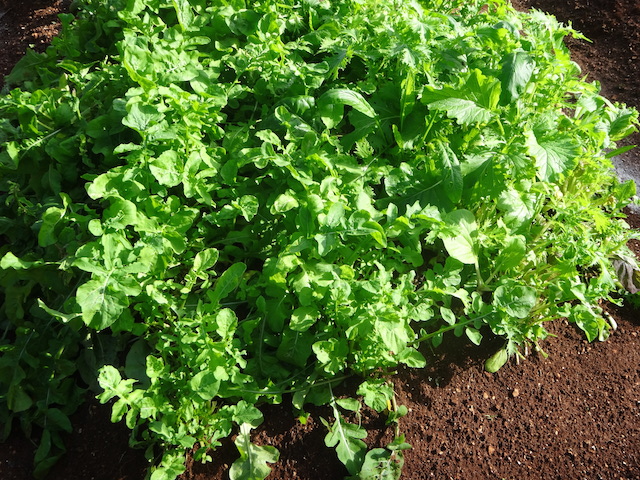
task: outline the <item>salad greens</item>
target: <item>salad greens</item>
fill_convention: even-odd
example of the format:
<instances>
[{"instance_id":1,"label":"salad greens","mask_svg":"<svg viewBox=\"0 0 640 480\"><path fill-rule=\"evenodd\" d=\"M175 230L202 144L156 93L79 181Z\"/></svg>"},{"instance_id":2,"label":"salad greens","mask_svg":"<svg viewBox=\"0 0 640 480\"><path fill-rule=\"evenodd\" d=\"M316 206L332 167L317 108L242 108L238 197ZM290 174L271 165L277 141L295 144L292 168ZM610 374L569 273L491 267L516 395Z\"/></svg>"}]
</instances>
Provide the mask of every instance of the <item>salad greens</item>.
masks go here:
<instances>
[{"instance_id":1,"label":"salad greens","mask_svg":"<svg viewBox=\"0 0 640 480\"><path fill-rule=\"evenodd\" d=\"M272 447L252 444L250 433L262 423L259 404L290 401L301 416L308 404L331 406L326 438L352 479L399 478L407 445L398 424L408 409L396 404L391 377L397 366L424 367L421 344L439 345L450 331L478 345L487 333L504 337L504 345L485 365L492 372L548 335L545 323L564 316L581 328L589 340L605 339L612 328L599 304L621 290L615 271L638 269L625 243L633 236L621 212L635 194L635 185L616 181L609 158L620 152L615 143L636 129L638 113L599 96L599 85L585 81L562 40L578 33L541 12L517 13L505 1L287 0L82 0L76 13L62 15L63 33L44 54L28 53L7 78L0 104L0 284L3 294L0 349L0 417L5 439L17 422L30 435L34 426L41 432L34 473L41 478L64 452L62 433L72 430L69 418L88 389L112 405L112 421L124 420L132 430L131 444L147 447L151 480L172 480L184 471L184 453L192 449L197 460L209 461L220 441L235 434L239 457L229 470L231 480L266 478L279 453ZM388 416L396 437L386 448L367 449L365 428L353 422L364 405ZM362 378L356 399L336 396L333 388L353 374Z\"/></svg>"}]
</instances>

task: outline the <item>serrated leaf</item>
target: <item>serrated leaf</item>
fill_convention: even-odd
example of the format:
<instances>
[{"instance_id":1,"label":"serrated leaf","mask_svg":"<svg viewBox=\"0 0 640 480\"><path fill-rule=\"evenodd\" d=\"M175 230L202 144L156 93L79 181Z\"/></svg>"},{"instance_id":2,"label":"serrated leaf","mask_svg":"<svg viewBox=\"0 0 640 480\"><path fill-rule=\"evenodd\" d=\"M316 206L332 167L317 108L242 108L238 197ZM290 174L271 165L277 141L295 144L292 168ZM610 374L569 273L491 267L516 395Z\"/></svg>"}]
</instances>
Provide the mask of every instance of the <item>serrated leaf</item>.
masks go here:
<instances>
[{"instance_id":1,"label":"serrated leaf","mask_svg":"<svg viewBox=\"0 0 640 480\"><path fill-rule=\"evenodd\" d=\"M564 136L547 136L538 138L534 132L529 130L524 132L528 152L534 159L539 180L553 182L557 181L571 169L575 166L580 150L574 139Z\"/></svg>"},{"instance_id":2,"label":"serrated leaf","mask_svg":"<svg viewBox=\"0 0 640 480\"><path fill-rule=\"evenodd\" d=\"M491 111L480 106L473 101L461 98L455 98L448 97L430 101L428 104L429 108L446 112L447 116L456 120L458 124L463 125L485 124L489 122L493 116ZM434 94L426 98L437 98Z\"/></svg>"}]
</instances>

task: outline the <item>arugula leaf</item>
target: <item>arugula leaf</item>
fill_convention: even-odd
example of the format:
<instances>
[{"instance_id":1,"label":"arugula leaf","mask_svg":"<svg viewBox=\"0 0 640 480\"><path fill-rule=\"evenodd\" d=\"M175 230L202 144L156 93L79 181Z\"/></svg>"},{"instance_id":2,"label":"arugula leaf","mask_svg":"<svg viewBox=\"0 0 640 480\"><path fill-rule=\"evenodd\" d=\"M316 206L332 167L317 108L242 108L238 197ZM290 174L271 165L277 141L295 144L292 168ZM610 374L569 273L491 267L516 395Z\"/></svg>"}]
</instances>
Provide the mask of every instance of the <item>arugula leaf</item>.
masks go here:
<instances>
[{"instance_id":1,"label":"arugula leaf","mask_svg":"<svg viewBox=\"0 0 640 480\"><path fill-rule=\"evenodd\" d=\"M250 435L251 425L243 422L240 426L240 431L235 442L241 457L233 463L229 471L229 476L231 480L262 480L268 476L271 470L267 464L277 462L279 457L277 450L271 446L257 446L251 443Z\"/></svg>"}]
</instances>

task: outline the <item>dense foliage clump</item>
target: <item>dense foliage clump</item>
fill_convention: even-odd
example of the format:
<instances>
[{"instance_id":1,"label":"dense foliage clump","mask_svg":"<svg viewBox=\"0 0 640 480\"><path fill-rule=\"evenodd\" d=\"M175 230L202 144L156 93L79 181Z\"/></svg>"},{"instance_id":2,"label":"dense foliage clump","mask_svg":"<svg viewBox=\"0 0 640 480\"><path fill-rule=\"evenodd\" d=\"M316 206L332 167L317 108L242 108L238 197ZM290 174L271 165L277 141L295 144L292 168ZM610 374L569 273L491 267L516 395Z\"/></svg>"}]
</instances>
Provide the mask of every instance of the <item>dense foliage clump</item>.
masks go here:
<instances>
[{"instance_id":1,"label":"dense foliage clump","mask_svg":"<svg viewBox=\"0 0 640 480\"><path fill-rule=\"evenodd\" d=\"M610 329L598 303L620 288L614 271L637 268L625 245L631 235L621 213L636 192L633 184L617 182L608 159L616 153L616 142L635 130L638 113L600 97L598 85L583 81L562 40L577 33L539 12L517 13L503 1L245 0L85 0L75 15L63 15L64 33L45 54L29 53L6 80L8 85L0 99L0 283L3 293L0 351L0 418L6 437L15 425L43 427L35 473L41 477L64 451L60 433L71 429L68 418L89 387L104 402L114 399L112 419L124 419L133 432L132 443L145 445L154 464L151 479L173 479L184 470L184 452L197 446L195 456L205 462L224 438L236 434L240 457L229 470L231 479L263 479L278 456L274 448L252 445L249 432L261 423L260 402L282 402L286 393L301 416L307 403L332 406L326 439L354 479L399 477L406 447L397 423L406 410L396 405L390 375L399 364L422 368L421 342L439 346L448 330L477 344L487 332L504 337L504 347L486 362L492 372L546 336L545 322L564 316L578 325L590 340L606 338ZM362 401L396 424L396 441L367 453L365 429L344 419L342 411L360 411ZM337 398L332 389L350 374L362 378L357 398Z\"/></svg>"}]
</instances>

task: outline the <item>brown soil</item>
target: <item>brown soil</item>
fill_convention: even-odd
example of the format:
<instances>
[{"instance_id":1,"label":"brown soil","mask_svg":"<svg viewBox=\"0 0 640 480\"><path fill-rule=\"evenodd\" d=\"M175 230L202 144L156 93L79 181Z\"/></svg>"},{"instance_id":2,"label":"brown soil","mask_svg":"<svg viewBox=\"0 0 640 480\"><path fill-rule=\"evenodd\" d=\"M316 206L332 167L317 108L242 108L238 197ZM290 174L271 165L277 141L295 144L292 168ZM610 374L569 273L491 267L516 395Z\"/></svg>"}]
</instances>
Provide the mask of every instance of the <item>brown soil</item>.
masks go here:
<instances>
[{"instance_id":1,"label":"brown soil","mask_svg":"<svg viewBox=\"0 0 640 480\"><path fill-rule=\"evenodd\" d=\"M483 373L482 360L497 348L495 341L477 348L450 340L435 352L425 351L430 365L422 371L401 371L395 381L399 403L407 406L410 412L400 425L413 449L407 452L403 479L590 479L623 480L640 479L640 313L630 308L607 307L620 327L607 342L590 344L571 325L561 321L549 328L556 335L542 345L549 358L534 353L518 364L510 364L495 374ZM518 0L513 2L519 9L534 7L553 13L591 38L593 43L571 42L575 58L592 78L602 81L604 93L610 98L640 108L640 8L636 0ZM74 433L68 437L68 454L49 475L52 480L142 480L146 464L141 451L127 449L127 428L109 423L109 409L91 400L74 417ZM254 441L276 446L282 454L269 479L331 480L344 478L345 472L331 450L324 448L324 428L318 417L330 415L326 410L315 410L306 426L295 422L287 405L264 407L266 422ZM0 74L6 74L30 43L40 50L57 32L55 14L69 4L66 0L38 0L30 2L0 2ZM25 480L30 478L34 444L17 433L0 448L0 479ZM228 467L237 456L230 440L217 452L213 464L191 464L180 480L215 480L227 478ZM374 446L390 439L382 419L365 414L362 420L370 432L368 441ZM640 154L635 152L627 160L640 165ZM640 229L640 218L632 216L629 223Z\"/></svg>"}]
</instances>

